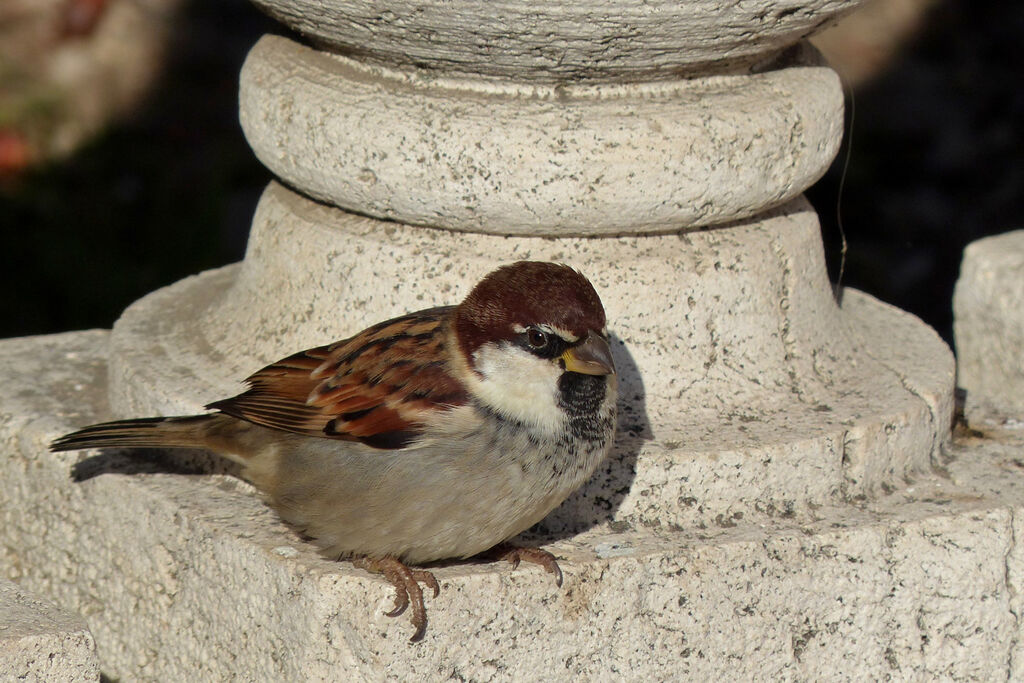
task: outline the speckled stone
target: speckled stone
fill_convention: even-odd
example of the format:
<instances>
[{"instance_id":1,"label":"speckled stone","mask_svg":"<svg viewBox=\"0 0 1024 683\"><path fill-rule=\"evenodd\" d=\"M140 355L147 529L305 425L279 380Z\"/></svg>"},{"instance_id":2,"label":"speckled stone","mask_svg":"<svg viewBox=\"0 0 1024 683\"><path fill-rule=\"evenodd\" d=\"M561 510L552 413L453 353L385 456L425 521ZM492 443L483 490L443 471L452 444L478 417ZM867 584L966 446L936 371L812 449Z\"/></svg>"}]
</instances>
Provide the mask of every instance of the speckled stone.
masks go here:
<instances>
[{"instance_id":1,"label":"speckled stone","mask_svg":"<svg viewBox=\"0 0 1024 683\"><path fill-rule=\"evenodd\" d=\"M44 683L55 681L74 683L99 680L99 667L93 639L82 619L27 593L0 573L0 681L22 681L28 683ZM8 543L18 541L6 534L0 539ZM0 572L5 568L0 561ZM0 553L1 561L5 553Z\"/></svg>"},{"instance_id":2,"label":"speckled stone","mask_svg":"<svg viewBox=\"0 0 1024 683\"><path fill-rule=\"evenodd\" d=\"M833 680L845 678L868 680L1019 680L1023 674L1021 611L1022 549L1024 432L1005 430L950 446L945 471L919 474L909 487L870 500L821 507L804 519L781 516L755 523L742 519L701 530L605 522L576 534L536 537L560 558L567 581L561 590L537 567L463 563L435 568L443 593L428 602L429 623L425 643L410 645L408 622L384 617L393 593L381 579L317 557L312 547L279 522L248 485L226 476L184 474L170 461L119 453L48 453L45 444L62 432L108 416L103 381L108 334L98 331L0 342L0 442L3 446L0 569L26 587L84 615L97 640L103 671L116 680L397 680L451 678L467 680Z\"/></svg>"},{"instance_id":3,"label":"speckled stone","mask_svg":"<svg viewBox=\"0 0 1024 683\"><path fill-rule=\"evenodd\" d=\"M266 36L253 47L241 73L240 117L246 137L260 161L284 181L308 195L354 212L408 223L499 234L594 235L671 231L747 217L796 197L826 171L838 147L843 123L843 98L838 78L807 45L763 73L713 76L653 83L605 85L545 85L447 78L390 70L312 49L280 37Z\"/></svg>"},{"instance_id":4,"label":"speckled stone","mask_svg":"<svg viewBox=\"0 0 1024 683\"><path fill-rule=\"evenodd\" d=\"M474 0L431 0L427 2L364 0L253 0L267 13L325 48L359 56L363 60L407 67L426 67L450 73L467 73L535 81L562 82L582 79L631 80L666 78L757 60L829 25L837 16L855 7L861 0L817 0L721 3L710 0L589 0L585 2L542 2Z\"/></svg>"},{"instance_id":5,"label":"speckled stone","mask_svg":"<svg viewBox=\"0 0 1024 683\"><path fill-rule=\"evenodd\" d=\"M1024 229L972 242L966 249L953 300L954 330L958 361L958 384L967 390L968 412L998 412L1009 416L1024 417Z\"/></svg>"},{"instance_id":6,"label":"speckled stone","mask_svg":"<svg viewBox=\"0 0 1024 683\"><path fill-rule=\"evenodd\" d=\"M344 338L371 324L411 310L458 302L478 279L501 263L525 258L567 262L591 277L607 309L620 381L620 422L615 454L595 479L548 523L552 529L572 529L609 518L652 525L714 525L778 515L804 515L816 505L901 484L905 476L928 467L949 433L954 365L947 346L918 319L857 293L848 292L843 309L837 306L828 286L815 213L802 199L760 219L719 229L658 236L593 239L512 238L430 230L377 221L318 204L273 183L261 199L243 264L181 281L134 303L114 326L110 367L111 399L115 412L127 416L188 413L242 390L241 379L264 365L299 350Z\"/></svg>"}]
</instances>

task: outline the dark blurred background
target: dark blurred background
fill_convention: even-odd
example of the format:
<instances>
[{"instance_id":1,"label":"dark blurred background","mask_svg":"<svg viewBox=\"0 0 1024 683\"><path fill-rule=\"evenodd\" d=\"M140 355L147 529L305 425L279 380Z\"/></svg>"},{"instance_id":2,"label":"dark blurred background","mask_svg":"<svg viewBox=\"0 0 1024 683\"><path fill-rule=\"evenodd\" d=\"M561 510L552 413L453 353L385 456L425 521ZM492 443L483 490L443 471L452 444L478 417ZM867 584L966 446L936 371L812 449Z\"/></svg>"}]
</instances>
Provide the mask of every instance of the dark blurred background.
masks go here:
<instances>
[{"instance_id":1,"label":"dark blurred background","mask_svg":"<svg viewBox=\"0 0 1024 683\"><path fill-rule=\"evenodd\" d=\"M272 175L254 159L238 124L237 76L248 49L267 31L285 32L245 0L159 0L145 4L134 0L110 0L95 6L109 14L130 5L143 8L138 17L100 17L100 22L121 22L116 31L101 25L87 28L111 31L110 37L85 34L57 35L58 46L39 40L24 50L66 51L91 40L142 41L163 46L155 52L129 52L126 59L151 60L150 71L133 78L152 81L145 86L106 84L120 76L101 68L78 75L103 101L94 104L86 95L67 94L81 84L69 84L58 64L36 78L57 82L52 91L35 95L30 116L48 121L48 129L27 131L32 155L51 157L0 174L0 229L4 245L0 258L0 338L98 327L109 328L125 307L147 293L194 273L241 259L256 201ZM87 114L98 110L96 130L70 131L83 139L70 154L47 148L48 141L66 134L64 117L75 119L83 108ZM60 0L53 15L38 19L45 31L76 3ZM107 101L123 98L122 111L104 109ZM0 104L0 137L4 128L4 109ZM29 32L24 15L18 31ZM0 139L0 170L4 162ZM49 0L23 0L27 4Z\"/></svg>"},{"instance_id":2,"label":"dark blurred background","mask_svg":"<svg viewBox=\"0 0 1024 683\"><path fill-rule=\"evenodd\" d=\"M250 153L237 122L237 77L245 53L263 32L284 32L244 1L134 0L9 0L0 9L0 41L8 50L0 59L0 293L0 338L111 325L125 306L146 293L196 272L240 259L257 197L271 176ZM1024 64L1018 42L1024 33L1024 5L926 0L874 0L887 5L880 16L855 16L820 39L820 46L850 79L856 98L849 166L837 214L838 190L846 146L829 174L807 194L820 213L833 279L840 254L837 215L841 215L849 250L843 281L920 316L951 340L951 298L963 246L978 237L1024 227L1024 90ZM120 23L120 31L161 46L121 60L139 64L136 80L125 85L101 69L78 74L54 56L78 49L110 23L113 12L137 12ZM60 21L60 30L45 40L17 44L5 36L29 36L53 29L55 19L33 20L42 3ZM48 52L29 64L48 64L42 77L20 64L34 50ZM24 95L25 83L59 82L55 88ZM74 108L94 112L93 118L74 114ZM82 95L66 95L73 84Z\"/></svg>"},{"instance_id":3,"label":"dark blurred background","mask_svg":"<svg viewBox=\"0 0 1024 683\"><path fill-rule=\"evenodd\" d=\"M919 25L899 13L914 4L908 0L880 0L896 15L891 23L903 23L907 33L887 63L871 65L870 58L848 62L855 82L853 108L847 99L847 121L853 115L849 165L837 214L837 200L846 144L828 174L807 193L819 213L834 279L840 244L837 215L841 217L849 248L843 282L920 316L952 344L952 295L964 246L983 236L1024 228L1024 61L1018 49L1024 33L1024 4L920 0ZM872 22L850 16L850 32L871 35ZM856 71L865 62L877 71L870 78Z\"/></svg>"}]
</instances>

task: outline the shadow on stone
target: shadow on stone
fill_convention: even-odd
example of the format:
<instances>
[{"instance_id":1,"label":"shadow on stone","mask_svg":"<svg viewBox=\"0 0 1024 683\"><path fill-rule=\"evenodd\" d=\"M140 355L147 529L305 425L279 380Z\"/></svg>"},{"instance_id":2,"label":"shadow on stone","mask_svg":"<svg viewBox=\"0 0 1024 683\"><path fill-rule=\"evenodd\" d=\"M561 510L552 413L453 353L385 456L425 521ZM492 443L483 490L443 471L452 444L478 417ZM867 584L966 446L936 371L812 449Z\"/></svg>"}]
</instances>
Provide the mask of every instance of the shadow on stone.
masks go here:
<instances>
[{"instance_id":1,"label":"shadow on stone","mask_svg":"<svg viewBox=\"0 0 1024 683\"><path fill-rule=\"evenodd\" d=\"M74 465L71 470L71 479L76 482L82 482L104 474L120 474L129 475L162 473L187 475L206 474L229 474L240 478L241 467L209 452L198 449L153 449L131 448L129 449L103 449L97 454L86 457Z\"/></svg>"}]
</instances>

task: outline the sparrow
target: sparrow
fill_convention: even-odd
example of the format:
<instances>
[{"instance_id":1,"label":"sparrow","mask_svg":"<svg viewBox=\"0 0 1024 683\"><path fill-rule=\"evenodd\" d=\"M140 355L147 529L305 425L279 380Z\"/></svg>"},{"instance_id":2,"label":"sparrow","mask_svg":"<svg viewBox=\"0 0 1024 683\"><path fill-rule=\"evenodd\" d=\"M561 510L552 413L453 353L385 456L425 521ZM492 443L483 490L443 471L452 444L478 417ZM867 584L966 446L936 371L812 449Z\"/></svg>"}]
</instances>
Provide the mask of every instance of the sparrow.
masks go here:
<instances>
[{"instance_id":1,"label":"sparrow","mask_svg":"<svg viewBox=\"0 0 1024 683\"><path fill-rule=\"evenodd\" d=\"M412 604L413 642L423 639L427 621L420 582L440 594L434 574L414 566L446 559L465 559L491 550L516 565L522 560L538 563L561 583L563 576L553 555L540 549L512 547L505 542L538 522L588 479L610 449L615 432L617 384L603 305L591 282L571 267L552 263L523 261L501 267L484 277L460 304L426 309L379 323L349 338L289 356L249 376L245 393L206 405L211 414L127 419L89 426L53 441L52 451L114 447L206 449L236 463L282 519L316 543L324 555L384 576L395 588L395 604L388 616L399 616Z\"/></svg>"}]
</instances>

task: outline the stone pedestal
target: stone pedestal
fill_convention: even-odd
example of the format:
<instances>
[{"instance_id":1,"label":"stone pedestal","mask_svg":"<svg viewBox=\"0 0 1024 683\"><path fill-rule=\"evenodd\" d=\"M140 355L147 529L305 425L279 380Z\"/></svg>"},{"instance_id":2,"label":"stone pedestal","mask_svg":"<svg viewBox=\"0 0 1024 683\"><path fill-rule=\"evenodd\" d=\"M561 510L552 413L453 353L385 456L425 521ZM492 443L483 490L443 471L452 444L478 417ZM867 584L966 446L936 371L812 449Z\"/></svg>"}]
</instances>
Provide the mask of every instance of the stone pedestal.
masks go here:
<instances>
[{"instance_id":1,"label":"stone pedestal","mask_svg":"<svg viewBox=\"0 0 1024 683\"><path fill-rule=\"evenodd\" d=\"M761 38L741 49L692 25L694 6L636 4L613 13L599 2L558 7L544 36L559 60L540 56L527 45L541 37L537 24L521 20L537 8L516 3L409 9L399 5L369 21L350 3L270 3L264 7L327 49L315 49L267 35L252 49L241 74L240 104L242 127L257 156L290 187L273 183L263 194L242 265L177 283L132 305L113 329L110 406L120 415L183 413L240 390L239 379L296 349L325 344L404 311L459 301L479 278L499 264L524 258L565 261L592 279L608 309L622 389L619 436L613 456L597 478L544 525L550 531L577 531L602 522L686 527L793 514L900 485L908 475L927 469L949 430L953 361L944 345L927 327L855 294L847 312L836 306L826 274L816 215L799 194L826 170L838 146L843 119L839 81L807 44L792 45L793 23L781 8L770 22L762 14L733 16ZM674 70L666 67L661 39L678 51ZM807 16L837 9L807 5Z\"/></svg>"},{"instance_id":2,"label":"stone pedestal","mask_svg":"<svg viewBox=\"0 0 1024 683\"><path fill-rule=\"evenodd\" d=\"M810 48L794 42L854 2L755 3L716 12L703 2L576 2L549 6L463 1L439 3L265 2L266 10L308 35L315 48L266 36L252 50L241 77L241 119L254 152L279 176L259 201L245 262L181 281L132 304L109 335L97 331L0 344L13 390L0 433L14 458L16 501L6 513L13 538L1 557L25 583L87 614L111 675L150 679L492 678L752 678L1003 676L1018 670L1016 499L1020 475L993 486L1019 439L998 457L948 464L954 363L947 347L918 319L855 291L837 305L826 275L816 216L800 194L826 169L838 145L843 113L839 82ZM387 585L345 563L328 562L274 517L247 484L221 474L185 476L114 453L77 464L78 454L45 454L45 442L64 431L109 415L185 414L242 389L239 380L271 360L352 334L368 324L406 311L460 300L479 277L499 264L525 258L562 261L579 268L593 281L607 308L622 386L618 440L605 466L532 534L562 559L568 584L559 592L540 571L464 563L439 567L443 595L430 603L426 642L413 648L403 624L380 615L392 596Z\"/></svg>"}]
</instances>

